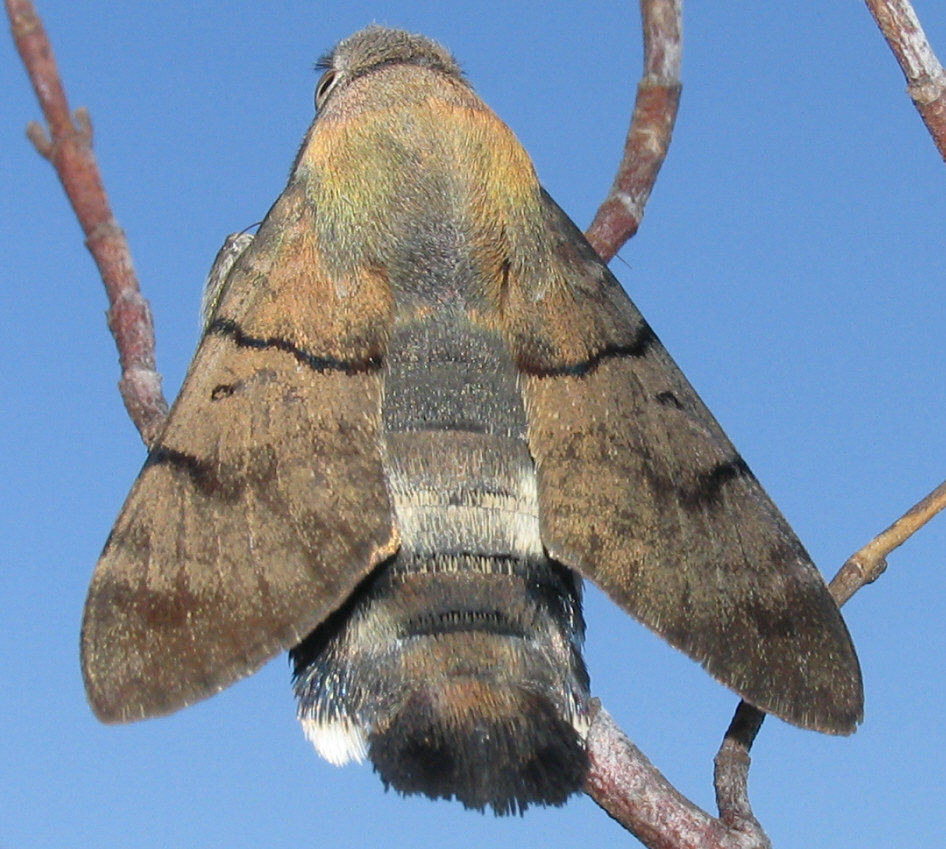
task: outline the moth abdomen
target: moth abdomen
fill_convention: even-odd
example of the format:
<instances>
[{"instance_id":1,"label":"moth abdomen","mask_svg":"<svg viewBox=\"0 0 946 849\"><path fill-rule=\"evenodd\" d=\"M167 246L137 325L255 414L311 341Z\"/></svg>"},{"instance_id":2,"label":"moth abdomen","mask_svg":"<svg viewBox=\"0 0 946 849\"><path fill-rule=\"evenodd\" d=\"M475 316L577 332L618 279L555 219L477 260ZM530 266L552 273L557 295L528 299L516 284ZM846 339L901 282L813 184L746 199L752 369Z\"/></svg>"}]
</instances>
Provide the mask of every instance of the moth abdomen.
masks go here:
<instances>
[{"instance_id":1,"label":"moth abdomen","mask_svg":"<svg viewBox=\"0 0 946 849\"><path fill-rule=\"evenodd\" d=\"M384 465L401 542L399 553L375 572L350 601L292 652L300 720L319 753L336 763L369 757L385 784L401 792L457 799L467 806L503 814L524 810L529 804L560 804L580 787L587 763L583 740L588 714L588 677L580 650L585 630L580 607L580 578L545 556L540 538L534 465L525 443L526 419L513 362L503 339L455 309L407 317L395 325L385 365L383 419Z\"/></svg>"},{"instance_id":2,"label":"moth abdomen","mask_svg":"<svg viewBox=\"0 0 946 849\"><path fill-rule=\"evenodd\" d=\"M583 629L578 578L569 570L550 561L503 562L494 574L488 558L474 556L421 560L399 555L379 570L348 604L292 652L301 722L320 754L337 763L369 757L385 784L403 793L422 793L435 798L455 798L472 808L492 808L498 815L524 810L529 804L560 804L580 787L586 764L583 737L588 721L588 678L580 652Z\"/></svg>"}]
</instances>

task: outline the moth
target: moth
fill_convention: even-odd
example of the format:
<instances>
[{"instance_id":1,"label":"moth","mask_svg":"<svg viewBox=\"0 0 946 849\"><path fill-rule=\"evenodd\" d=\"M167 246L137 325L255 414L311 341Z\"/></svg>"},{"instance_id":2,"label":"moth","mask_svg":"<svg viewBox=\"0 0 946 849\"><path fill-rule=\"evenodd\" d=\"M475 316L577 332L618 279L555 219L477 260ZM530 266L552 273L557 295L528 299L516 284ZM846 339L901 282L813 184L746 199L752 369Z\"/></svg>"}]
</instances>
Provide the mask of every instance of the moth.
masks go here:
<instances>
[{"instance_id":1,"label":"moth","mask_svg":"<svg viewBox=\"0 0 946 849\"><path fill-rule=\"evenodd\" d=\"M710 674L753 704L792 723L830 733L850 733L862 715L862 683L856 655L840 613L799 540L623 290L571 221L542 188L526 153L507 126L477 97L447 50L422 36L371 26L340 42L326 58L316 92L317 115L295 159L287 186L252 237L231 248L206 299L205 331L177 400L120 513L92 578L81 632L82 667L89 701L100 720L117 723L166 714L216 693L288 649L302 726L318 751L333 764L369 757L386 786L510 814L533 804L559 804L580 787L588 763L583 739L589 723L589 678L582 656L581 578L594 582L627 612L703 665Z\"/></svg>"}]
</instances>

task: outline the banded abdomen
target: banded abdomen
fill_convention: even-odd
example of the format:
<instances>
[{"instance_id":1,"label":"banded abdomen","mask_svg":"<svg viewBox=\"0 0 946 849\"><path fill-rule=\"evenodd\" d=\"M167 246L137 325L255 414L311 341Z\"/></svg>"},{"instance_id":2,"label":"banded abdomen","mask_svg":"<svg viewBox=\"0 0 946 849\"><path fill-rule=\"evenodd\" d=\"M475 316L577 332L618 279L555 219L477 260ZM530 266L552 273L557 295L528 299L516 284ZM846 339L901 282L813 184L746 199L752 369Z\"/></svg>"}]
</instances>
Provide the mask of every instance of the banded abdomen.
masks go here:
<instances>
[{"instance_id":1,"label":"banded abdomen","mask_svg":"<svg viewBox=\"0 0 946 849\"><path fill-rule=\"evenodd\" d=\"M580 652L584 629L580 605L580 578L545 556L540 538L534 465L526 444L526 416L512 360L500 335L472 323L464 309L445 307L437 310L400 311L386 357L383 414L386 474L402 543L398 554L380 567L344 606L292 652L300 720L319 753L336 764L368 756L385 783L402 792L458 799L469 807L512 813L532 803L559 804L580 786L586 760L581 736L587 724L588 677Z\"/></svg>"}]
</instances>

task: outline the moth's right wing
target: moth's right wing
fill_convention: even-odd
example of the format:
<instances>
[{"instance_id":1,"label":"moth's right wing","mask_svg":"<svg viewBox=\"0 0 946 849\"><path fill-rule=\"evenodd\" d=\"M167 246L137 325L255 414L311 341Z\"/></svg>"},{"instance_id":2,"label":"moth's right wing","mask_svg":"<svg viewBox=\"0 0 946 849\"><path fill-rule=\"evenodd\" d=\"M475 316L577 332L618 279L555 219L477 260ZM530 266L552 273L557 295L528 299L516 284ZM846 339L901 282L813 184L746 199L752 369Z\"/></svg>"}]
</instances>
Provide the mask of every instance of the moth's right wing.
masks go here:
<instances>
[{"instance_id":1,"label":"moth's right wing","mask_svg":"<svg viewBox=\"0 0 946 849\"><path fill-rule=\"evenodd\" d=\"M550 262L514 265L504 317L522 373L523 392L529 414L529 446L536 463L542 540L550 555L594 582L629 613L702 664L716 678L759 707L799 725L833 733L851 733L862 716L863 690L857 657L840 612L798 538L623 290L563 212L546 196Z\"/></svg>"}]
</instances>

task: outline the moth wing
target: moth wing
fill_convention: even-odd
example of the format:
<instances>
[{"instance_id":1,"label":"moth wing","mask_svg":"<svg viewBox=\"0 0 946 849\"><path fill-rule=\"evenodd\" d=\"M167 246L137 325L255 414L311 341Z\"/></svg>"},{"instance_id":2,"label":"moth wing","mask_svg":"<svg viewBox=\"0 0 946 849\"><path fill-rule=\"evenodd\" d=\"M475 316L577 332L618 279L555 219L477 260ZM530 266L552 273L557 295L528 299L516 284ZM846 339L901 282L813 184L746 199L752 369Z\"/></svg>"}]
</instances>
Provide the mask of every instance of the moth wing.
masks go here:
<instances>
[{"instance_id":1,"label":"moth wing","mask_svg":"<svg viewBox=\"0 0 946 849\"><path fill-rule=\"evenodd\" d=\"M820 575L793 531L623 290L565 214L546 195L548 270L537 274L532 266L511 264L506 327L519 363L529 421L528 442L537 467L541 534L547 553L594 582L625 610L687 654L748 701L795 724L833 733L851 733L862 716L861 671L846 626Z\"/></svg>"},{"instance_id":2,"label":"moth wing","mask_svg":"<svg viewBox=\"0 0 946 849\"><path fill-rule=\"evenodd\" d=\"M383 476L379 444L381 380L378 366L390 320L390 300L384 279L370 273L344 280L332 279L322 265L303 188L291 183L268 215L254 241L237 262L166 423L122 509L93 576L84 613L81 642L83 673L90 704L103 721L126 721L165 714L210 695L257 669L274 654L298 643L352 592L373 567L394 552L398 544Z\"/></svg>"}]
</instances>

